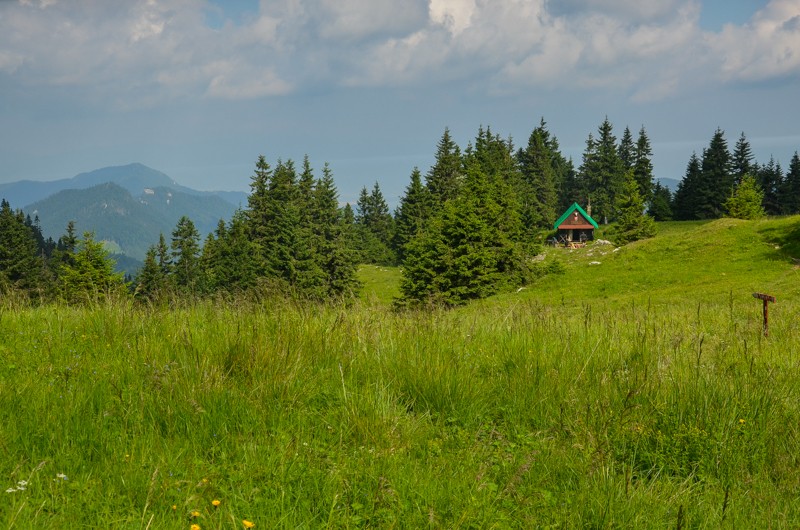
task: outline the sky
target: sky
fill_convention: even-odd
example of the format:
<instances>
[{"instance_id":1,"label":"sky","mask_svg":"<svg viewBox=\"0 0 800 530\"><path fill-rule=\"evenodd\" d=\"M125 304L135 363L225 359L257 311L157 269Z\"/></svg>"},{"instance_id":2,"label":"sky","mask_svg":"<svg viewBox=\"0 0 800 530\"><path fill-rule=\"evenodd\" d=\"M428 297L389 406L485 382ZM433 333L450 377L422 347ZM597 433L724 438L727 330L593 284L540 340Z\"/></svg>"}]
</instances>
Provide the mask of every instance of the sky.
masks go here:
<instances>
[{"instance_id":1,"label":"sky","mask_svg":"<svg viewBox=\"0 0 800 530\"><path fill-rule=\"evenodd\" d=\"M278 159L300 162L306 154L319 177L323 164L329 162L343 202L355 202L361 188L378 182L388 202L396 206L415 166L427 173L445 127L464 148L483 126L523 147L542 117L568 157L579 165L586 140L607 116L618 139L627 125L635 135L644 126L652 145L655 177L681 179L692 151L700 154L718 127L724 130L730 149L744 132L759 163L773 156L785 169L800 144L800 0L261 0L0 0L0 182L61 179L102 167L139 162L164 172L181 184L201 190L248 190L257 157L264 154L273 167Z\"/></svg>"}]
</instances>

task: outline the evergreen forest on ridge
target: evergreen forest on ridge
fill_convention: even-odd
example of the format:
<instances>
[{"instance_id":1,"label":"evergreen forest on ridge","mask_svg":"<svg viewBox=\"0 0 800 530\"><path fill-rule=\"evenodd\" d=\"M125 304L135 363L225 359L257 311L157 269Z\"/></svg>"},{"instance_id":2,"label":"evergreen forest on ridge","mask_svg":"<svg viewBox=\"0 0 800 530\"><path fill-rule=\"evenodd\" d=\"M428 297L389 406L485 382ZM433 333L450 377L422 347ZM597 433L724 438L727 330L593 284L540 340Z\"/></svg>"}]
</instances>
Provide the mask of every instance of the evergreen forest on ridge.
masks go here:
<instances>
[{"instance_id":1,"label":"evergreen forest on ridge","mask_svg":"<svg viewBox=\"0 0 800 530\"><path fill-rule=\"evenodd\" d=\"M592 216L608 228L606 237L619 245L655 235L654 221L715 219L725 216L749 218L800 213L800 159L795 152L785 173L779 161L756 162L744 132L730 150L723 131L717 129L701 155L693 154L674 193L654 180L650 140L643 126L635 137L627 126L618 139L607 117L588 138L580 164L565 158L543 118L522 147L482 126L467 147L457 146L446 128L435 149L435 163L423 174L419 168L411 168L410 181L395 211L391 212L378 183L363 187L356 204L340 206L332 169L326 164L318 176L306 157L298 168L294 160L276 160L273 167L264 155L258 157L246 205L227 219L220 219L202 242L195 218L179 217L173 231L154 241L132 243L144 253L144 264L134 277L123 277L108 266L108 243L101 245L94 232L76 233L75 219L66 220L64 236L45 239L39 221L3 202L0 217L0 288L34 300L61 300L75 302L128 292L141 301L261 290L315 300L347 298L358 293L357 266L367 264L402 267L401 295L397 302L402 305L454 305L523 287L551 270L535 259L550 236L553 221L574 202L590 209ZM108 184L99 192L108 194L117 189ZM214 226L205 218L202 226Z\"/></svg>"}]
</instances>

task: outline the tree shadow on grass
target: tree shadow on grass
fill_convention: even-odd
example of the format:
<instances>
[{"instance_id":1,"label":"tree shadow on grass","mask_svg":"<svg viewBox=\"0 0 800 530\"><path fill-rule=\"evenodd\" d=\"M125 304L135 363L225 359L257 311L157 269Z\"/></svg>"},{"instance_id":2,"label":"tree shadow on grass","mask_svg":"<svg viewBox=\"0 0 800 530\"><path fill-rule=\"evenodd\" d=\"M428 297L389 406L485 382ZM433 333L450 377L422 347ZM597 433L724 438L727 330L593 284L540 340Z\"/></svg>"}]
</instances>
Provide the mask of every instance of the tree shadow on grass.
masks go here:
<instances>
[{"instance_id":1,"label":"tree shadow on grass","mask_svg":"<svg viewBox=\"0 0 800 530\"><path fill-rule=\"evenodd\" d=\"M785 260L789 261L795 264L800 264L800 216L793 216L784 222L776 223L770 223L765 227L759 230L759 232L765 240L776 247L770 254L772 259Z\"/></svg>"}]
</instances>

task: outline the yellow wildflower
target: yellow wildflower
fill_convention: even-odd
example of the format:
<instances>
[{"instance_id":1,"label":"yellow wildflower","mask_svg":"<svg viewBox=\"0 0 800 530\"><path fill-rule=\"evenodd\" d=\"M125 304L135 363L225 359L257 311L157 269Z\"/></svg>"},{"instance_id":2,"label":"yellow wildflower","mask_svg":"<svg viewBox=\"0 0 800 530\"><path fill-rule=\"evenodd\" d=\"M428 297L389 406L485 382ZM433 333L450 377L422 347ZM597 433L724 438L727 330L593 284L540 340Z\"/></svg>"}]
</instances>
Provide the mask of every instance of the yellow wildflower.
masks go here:
<instances>
[{"instance_id":1,"label":"yellow wildflower","mask_svg":"<svg viewBox=\"0 0 800 530\"><path fill-rule=\"evenodd\" d=\"M175 511L177 510L177 505L172 505L172 510Z\"/></svg>"},{"instance_id":2,"label":"yellow wildflower","mask_svg":"<svg viewBox=\"0 0 800 530\"><path fill-rule=\"evenodd\" d=\"M192 518L196 518L200 516L200 512L198 511L192 511L190 515L191 515Z\"/></svg>"},{"instance_id":3,"label":"yellow wildflower","mask_svg":"<svg viewBox=\"0 0 800 530\"><path fill-rule=\"evenodd\" d=\"M242 522L245 528L250 529L255 527L255 523L252 522L248 520L243 520Z\"/></svg>"},{"instance_id":4,"label":"yellow wildflower","mask_svg":"<svg viewBox=\"0 0 800 530\"><path fill-rule=\"evenodd\" d=\"M221 503L222 502L216 499L215 499L210 503L215 507L219 507Z\"/></svg>"},{"instance_id":5,"label":"yellow wildflower","mask_svg":"<svg viewBox=\"0 0 800 530\"><path fill-rule=\"evenodd\" d=\"M745 419L741 418L739 420L739 424L742 425L745 423Z\"/></svg>"},{"instance_id":6,"label":"yellow wildflower","mask_svg":"<svg viewBox=\"0 0 800 530\"><path fill-rule=\"evenodd\" d=\"M192 524L190 528L190 530L201 530L201 528L200 526L196 524Z\"/></svg>"}]
</instances>

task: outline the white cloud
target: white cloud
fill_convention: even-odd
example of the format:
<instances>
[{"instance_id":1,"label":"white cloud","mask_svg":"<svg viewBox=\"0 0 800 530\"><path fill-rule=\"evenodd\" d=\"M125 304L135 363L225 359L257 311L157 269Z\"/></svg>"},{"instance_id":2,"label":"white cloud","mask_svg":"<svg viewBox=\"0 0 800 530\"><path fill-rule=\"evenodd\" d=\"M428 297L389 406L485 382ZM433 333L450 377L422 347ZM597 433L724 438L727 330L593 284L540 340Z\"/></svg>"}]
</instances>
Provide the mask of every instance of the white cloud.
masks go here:
<instances>
[{"instance_id":1,"label":"white cloud","mask_svg":"<svg viewBox=\"0 0 800 530\"><path fill-rule=\"evenodd\" d=\"M773 0L763 9L756 13L750 22L741 26L726 25L720 34L711 36L708 41L721 63L721 73L726 80L743 81L760 81L788 76L800 76L800 0Z\"/></svg>"},{"instance_id":2,"label":"white cloud","mask_svg":"<svg viewBox=\"0 0 800 530\"><path fill-rule=\"evenodd\" d=\"M476 10L476 8L474 0L430 0L429 7L429 14L431 21L446 28L452 35L458 35L471 25L472 17Z\"/></svg>"},{"instance_id":3,"label":"white cloud","mask_svg":"<svg viewBox=\"0 0 800 530\"><path fill-rule=\"evenodd\" d=\"M459 80L482 92L523 93L532 89L594 89L619 91L638 101L670 97L703 83L754 81L800 73L800 0L774 0L743 26L726 25L720 33L703 32L699 26L700 0L505 0L414 0L400 5L394 0L262 0L260 10L239 24L229 21L216 30L208 27L204 12L211 7L196 0L137 0L123 4L94 0L64 2L27 0L0 4L0 75L10 76L27 85L72 85L86 88L87 98L130 107L188 98L248 99L280 95L309 86L427 86Z\"/></svg>"},{"instance_id":4,"label":"white cloud","mask_svg":"<svg viewBox=\"0 0 800 530\"><path fill-rule=\"evenodd\" d=\"M324 39L355 41L372 37L383 38L407 34L425 20L425 2L418 0L399 2L395 0L318 0L308 2L307 10L318 24L320 36Z\"/></svg>"}]
</instances>

